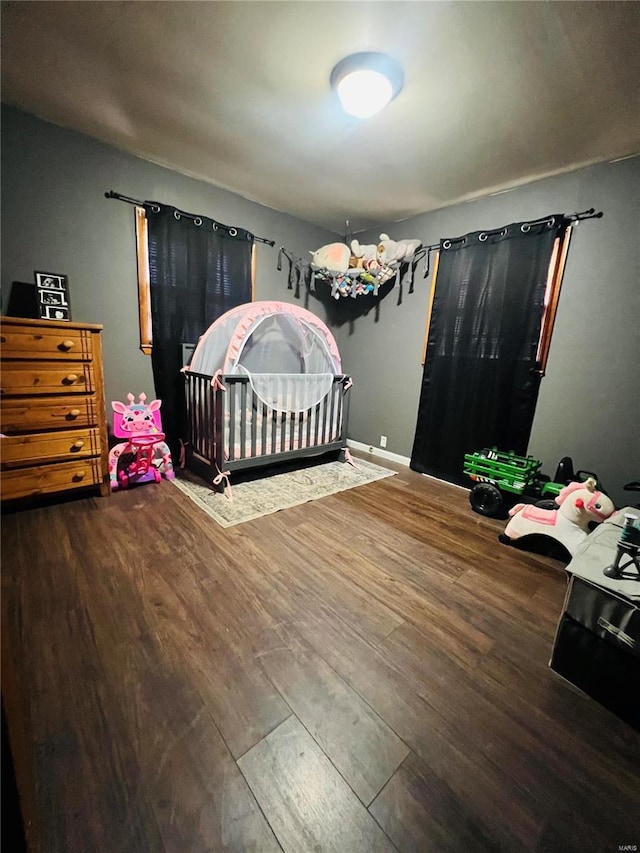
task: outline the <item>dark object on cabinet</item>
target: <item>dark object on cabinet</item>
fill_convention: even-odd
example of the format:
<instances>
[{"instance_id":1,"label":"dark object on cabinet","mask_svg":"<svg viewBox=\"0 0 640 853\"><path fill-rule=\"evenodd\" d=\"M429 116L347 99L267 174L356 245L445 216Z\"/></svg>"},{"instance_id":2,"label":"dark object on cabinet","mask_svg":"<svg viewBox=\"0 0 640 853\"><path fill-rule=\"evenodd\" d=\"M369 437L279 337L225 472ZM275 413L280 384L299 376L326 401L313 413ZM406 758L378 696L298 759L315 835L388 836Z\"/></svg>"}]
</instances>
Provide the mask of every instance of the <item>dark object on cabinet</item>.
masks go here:
<instances>
[{"instance_id":1,"label":"dark object on cabinet","mask_svg":"<svg viewBox=\"0 0 640 853\"><path fill-rule=\"evenodd\" d=\"M38 309L36 288L34 283L15 281L11 283L11 285L5 311L6 316L12 317L36 319L38 316Z\"/></svg>"}]
</instances>

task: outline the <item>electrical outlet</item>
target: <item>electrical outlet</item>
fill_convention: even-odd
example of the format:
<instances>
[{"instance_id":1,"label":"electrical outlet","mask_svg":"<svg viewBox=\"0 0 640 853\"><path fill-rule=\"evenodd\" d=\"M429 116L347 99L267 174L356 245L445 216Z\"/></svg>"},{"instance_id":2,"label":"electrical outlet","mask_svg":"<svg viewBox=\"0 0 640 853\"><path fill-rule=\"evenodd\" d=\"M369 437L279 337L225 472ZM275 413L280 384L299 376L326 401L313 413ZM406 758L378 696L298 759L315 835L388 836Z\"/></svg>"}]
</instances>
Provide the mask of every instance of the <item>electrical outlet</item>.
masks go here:
<instances>
[{"instance_id":1,"label":"electrical outlet","mask_svg":"<svg viewBox=\"0 0 640 853\"><path fill-rule=\"evenodd\" d=\"M387 438L385 435L381 435L380 440L380 447L382 448L386 448L387 444Z\"/></svg>"}]
</instances>

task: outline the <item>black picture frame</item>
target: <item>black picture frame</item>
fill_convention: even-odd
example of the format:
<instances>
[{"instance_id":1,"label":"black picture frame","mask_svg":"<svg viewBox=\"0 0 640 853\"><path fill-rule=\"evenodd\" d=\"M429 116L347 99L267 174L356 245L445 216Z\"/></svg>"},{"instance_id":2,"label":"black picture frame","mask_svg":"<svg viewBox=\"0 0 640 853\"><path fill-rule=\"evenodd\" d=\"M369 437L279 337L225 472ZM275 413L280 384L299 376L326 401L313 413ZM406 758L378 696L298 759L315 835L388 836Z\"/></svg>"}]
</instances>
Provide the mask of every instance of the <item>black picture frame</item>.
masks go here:
<instances>
[{"instance_id":1,"label":"black picture frame","mask_svg":"<svg viewBox=\"0 0 640 853\"><path fill-rule=\"evenodd\" d=\"M71 321L71 309L67 275L40 271L34 271L38 316L42 319L61 321Z\"/></svg>"}]
</instances>

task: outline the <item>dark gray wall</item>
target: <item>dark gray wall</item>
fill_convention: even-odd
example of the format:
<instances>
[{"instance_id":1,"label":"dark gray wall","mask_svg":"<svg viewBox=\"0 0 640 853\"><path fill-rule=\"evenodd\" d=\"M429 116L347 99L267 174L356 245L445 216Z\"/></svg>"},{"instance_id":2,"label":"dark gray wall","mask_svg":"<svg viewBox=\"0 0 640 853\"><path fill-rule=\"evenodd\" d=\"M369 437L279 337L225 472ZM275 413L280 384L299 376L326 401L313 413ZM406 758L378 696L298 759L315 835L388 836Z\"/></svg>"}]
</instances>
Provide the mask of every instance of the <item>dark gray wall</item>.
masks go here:
<instances>
[{"instance_id":1,"label":"dark gray wall","mask_svg":"<svg viewBox=\"0 0 640 853\"><path fill-rule=\"evenodd\" d=\"M505 193L425 214L359 235L362 243L375 243L382 231L397 239L418 237L426 244L475 230L495 228L511 222L537 218L547 214L579 211L592 207L604 211L603 219L584 222L575 228L570 247L546 375L543 380L528 451L543 461L543 471L552 476L561 456L571 455L577 468L596 471L619 506L639 499L621 489L625 482L640 478L638 371L640 367L640 242L639 237L640 157L614 163L602 164L524 186ZM387 449L403 456L411 456L422 373L421 361L430 283L421 278L414 294L404 294L402 305L397 305L398 291L392 291L381 304L379 322L375 322L373 313L335 331L346 369L354 374L350 433L355 439L378 447L381 434L388 437Z\"/></svg>"},{"instance_id":2,"label":"dark gray wall","mask_svg":"<svg viewBox=\"0 0 640 853\"><path fill-rule=\"evenodd\" d=\"M150 359L139 351L136 262L132 207L103 197L110 188L139 199L155 199L241 227L277 241L274 249L258 244L257 298L295 301L286 286L286 270L276 271L277 249L281 244L301 257L337 236L320 228L116 150L3 105L2 112L2 273L3 307L12 281L32 281L36 268L69 275L74 320L103 323L107 399L123 398L127 392L153 389ZM639 228L640 157L615 163L595 166L498 195L391 224L361 236L361 242L376 242L383 231L396 238L419 237L424 243L555 212L569 212L593 206L604 211L605 218L580 225L573 235L547 372L542 387L529 447L551 475L560 456L572 455L577 466L597 471L619 505L631 497L620 490L623 482L640 477L640 455L638 447L638 368L640 364ZM394 290L381 302L378 323L373 312L335 328L345 369L354 375L350 437L377 446L382 433L388 437L388 451L410 457L423 369L420 365L428 300L428 282L420 278L414 294L405 293L401 306ZM325 318L323 302L311 297L307 307ZM347 306L333 305L333 313Z\"/></svg>"},{"instance_id":3,"label":"dark gray wall","mask_svg":"<svg viewBox=\"0 0 640 853\"><path fill-rule=\"evenodd\" d=\"M136 255L133 206L104 198L104 192L111 189L134 198L158 200L187 211L204 214L225 223L244 227L253 233L277 241L274 248L257 243L256 298L295 301L287 286L287 268L276 271L278 248L282 245L299 256L337 238L326 230L122 152L87 137L40 120L10 107L2 107L2 306L5 311L12 281L33 282L34 269L63 273L69 276L73 320L104 324L103 341L107 400L125 398L128 391L154 393L150 359L139 351ZM308 307L325 318L322 306L314 301Z\"/></svg>"}]
</instances>

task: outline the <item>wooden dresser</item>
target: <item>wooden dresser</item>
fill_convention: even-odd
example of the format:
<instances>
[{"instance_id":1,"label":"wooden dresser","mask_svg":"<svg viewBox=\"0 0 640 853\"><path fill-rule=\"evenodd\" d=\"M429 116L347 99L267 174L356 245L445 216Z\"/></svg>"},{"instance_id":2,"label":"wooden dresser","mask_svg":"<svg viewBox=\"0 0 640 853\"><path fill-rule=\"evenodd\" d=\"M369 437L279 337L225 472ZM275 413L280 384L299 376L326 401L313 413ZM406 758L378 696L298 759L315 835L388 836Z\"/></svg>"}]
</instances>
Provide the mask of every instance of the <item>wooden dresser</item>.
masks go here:
<instances>
[{"instance_id":1,"label":"wooden dresser","mask_svg":"<svg viewBox=\"0 0 640 853\"><path fill-rule=\"evenodd\" d=\"M103 496L110 493L108 473L108 447L101 344L101 326L66 322L9 318L0 318L0 433L0 494L3 502L91 487L97 488Z\"/></svg>"}]
</instances>

